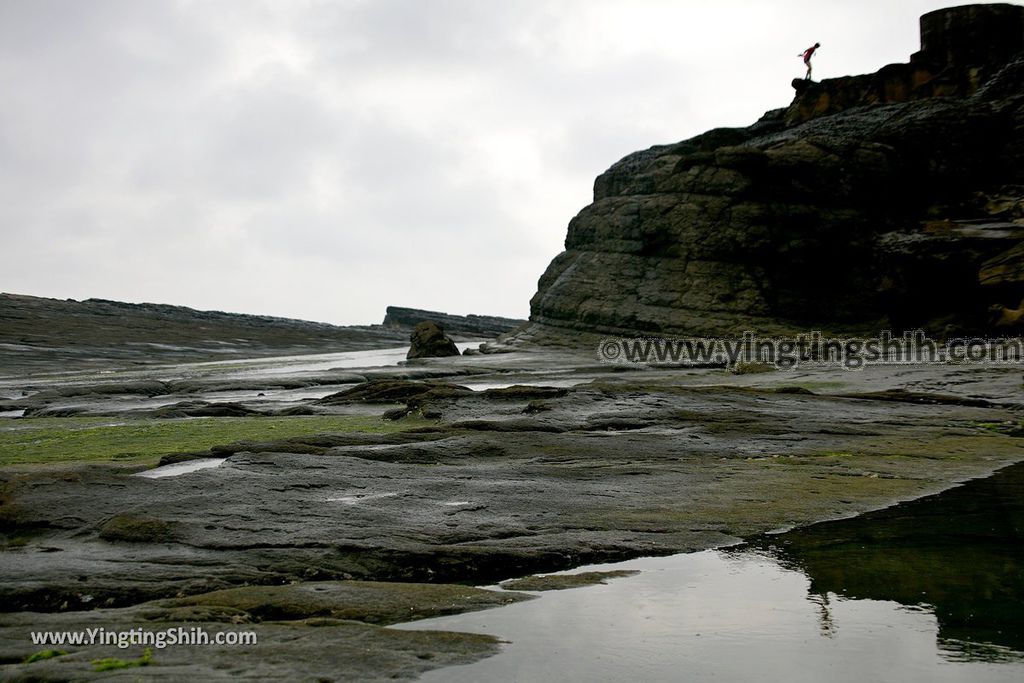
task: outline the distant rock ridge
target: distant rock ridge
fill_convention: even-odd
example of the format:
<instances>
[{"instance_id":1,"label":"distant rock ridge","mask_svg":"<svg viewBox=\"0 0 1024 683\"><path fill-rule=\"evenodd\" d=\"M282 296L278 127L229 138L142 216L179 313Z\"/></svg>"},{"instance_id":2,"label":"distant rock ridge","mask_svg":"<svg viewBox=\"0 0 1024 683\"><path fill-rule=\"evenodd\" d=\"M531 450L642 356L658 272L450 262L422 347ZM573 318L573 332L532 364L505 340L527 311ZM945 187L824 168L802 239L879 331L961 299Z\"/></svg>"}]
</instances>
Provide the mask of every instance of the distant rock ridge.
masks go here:
<instances>
[{"instance_id":1,"label":"distant rock ridge","mask_svg":"<svg viewBox=\"0 0 1024 683\"><path fill-rule=\"evenodd\" d=\"M393 317L390 325L341 326L279 317L199 310L166 304L135 304L101 299L67 300L0 293L0 367L41 370L71 363L85 367L122 362L140 363L189 362L231 358L351 351L406 346L417 321L405 326L401 316ZM419 312L438 319L449 330L464 337L493 337L512 329L521 322L483 316L456 316Z\"/></svg>"},{"instance_id":2,"label":"distant rock ridge","mask_svg":"<svg viewBox=\"0 0 1024 683\"><path fill-rule=\"evenodd\" d=\"M97 298L91 298L78 302L67 299L67 303L79 303L91 309L96 315L116 315L125 312L177 319L189 318L197 320L222 321L230 321L237 324L248 323L260 325L291 327L300 327L312 330L327 330L338 329L339 326L327 323L273 316L226 312L213 310L199 310L188 307L167 304L145 303L130 303Z\"/></svg>"},{"instance_id":3,"label":"distant rock ridge","mask_svg":"<svg viewBox=\"0 0 1024 683\"><path fill-rule=\"evenodd\" d=\"M411 330L421 322L432 321L438 324L448 333L462 336L483 337L493 337L510 332L525 324L526 320L472 314L464 316L451 315L446 313L419 309L387 306L385 319L382 324L385 328L399 330Z\"/></svg>"},{"instance_id":4,"label":"distant rock ridge","mask_svg":"<svg viewBox=\"0 0 1024 683\"><path fill-rule=\"evenodd\" d=\"M375 326L343 326L277 317L197 310L188 307L148 303L136 304L100 299L66 300L2 293L0 297L0 365L19 367L29 363L43 368L66 362L100 362L118 360L144 363L201 361L219 358L276 355L399 347L407 344L408 334Z\"/></svg>"},{"instance_id":5,"label":"distant rock ridge","mask_svg":"<svg viewBox=\"0 0 1024 683\"><path fill-rule=\"evenodd\" d=\"M564 250L548 267L531 302L531 325L512 339L542 341L580 332L732 336L747 330L780 334L816 329L840 332L921 329L936 335L1013 330L1024 295L1021 245L1024 241L1024 7L996 3L939 10L921 17L922 46L908 64L887 66L875 74L806 84L788 108L771 111L749 128L715 129L692 139L631 154L595 179L594 201L570 221Z\"/></svg>"}]
</instances>

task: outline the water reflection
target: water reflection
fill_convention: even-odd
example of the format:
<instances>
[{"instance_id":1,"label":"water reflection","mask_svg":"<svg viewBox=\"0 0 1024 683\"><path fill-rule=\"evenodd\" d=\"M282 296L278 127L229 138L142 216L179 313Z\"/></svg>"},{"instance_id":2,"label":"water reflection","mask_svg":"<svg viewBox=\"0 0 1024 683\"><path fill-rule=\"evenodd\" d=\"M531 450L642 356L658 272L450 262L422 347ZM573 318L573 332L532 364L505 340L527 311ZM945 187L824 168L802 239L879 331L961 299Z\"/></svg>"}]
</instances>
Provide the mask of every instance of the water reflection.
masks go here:
<instances>
[{"instance_id":1,"label":"water reflection","mask_svg":"<svg viewBox=\"0 0 1024 683\"><path fill-rule=\"evenodd\" d=\"M820 602L826 615L829 594L857 600L887 600L906 606L920 607L934 613L938 624L937 642L940 653L953 661L986 660L1020 657L1024 651L1024 511L1024 465L1006 468L990 478L971 482L948 492L853 519L820 524L756 542L756 546L767 549L784 566L798 570L809 576L811 598Z\"/></svg>"},{"instance_id":2,"label":"water reflection","mask_svg":"<svg viewBox=\"0 0 1024 683\"><path fill-rule=\"evenodd\" d=\"M604 585L543 594L539 599L494 610L416 622L401 627L490 633L510 642L500 654L469 666L448 668L425 675L425 681L641 680L946 681L1024 681L1024 630L1022 624L1024 581L1020 540L1023 468L1017 465L986 481L974 482L947 493L852 520L834 522L763 539L738 548L582 568L578 570L637 569L642 573Z\"/></svg>"}]
</instances>

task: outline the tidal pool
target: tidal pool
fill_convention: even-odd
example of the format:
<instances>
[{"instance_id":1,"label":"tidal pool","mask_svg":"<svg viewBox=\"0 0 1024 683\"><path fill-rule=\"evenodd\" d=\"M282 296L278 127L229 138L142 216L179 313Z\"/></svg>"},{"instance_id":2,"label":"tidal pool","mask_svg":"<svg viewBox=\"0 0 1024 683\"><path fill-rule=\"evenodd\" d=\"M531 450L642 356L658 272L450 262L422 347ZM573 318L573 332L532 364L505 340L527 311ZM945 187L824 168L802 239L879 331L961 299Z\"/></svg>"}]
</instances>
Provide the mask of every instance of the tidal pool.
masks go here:
<instances>
[{"instance_id":1,"label":"tidal pool","mask_svg":"<svg viewBox=\"0 0 1024 683\"><path fill-rule=\"evenodd\" d=\"M136 473L135 476L154 479L179 476L204 469L214 468L220 466L225 460L225 458L200 458L156 467L151 469Z\"/></svg>"},{"instance_id":2,"label":"tidal pool","mask_svg":"<svg viewBox=\"0 0 1024 683\"><path fill-rule=\"evenodd\" d=\"M470 665L439 670L424 676L423 681L758 681L1024 681L1024 495L1024 465L1015 465L987 479L971 482L946 492L853 519L828 522L774 536L766 536L740 547L580 568L572 571L640 570L638 575L583 588L542 593L538 599L498 609L402 624L399 628L489 633L509 642L500 654Z\"/></svg>"}]
</instances>

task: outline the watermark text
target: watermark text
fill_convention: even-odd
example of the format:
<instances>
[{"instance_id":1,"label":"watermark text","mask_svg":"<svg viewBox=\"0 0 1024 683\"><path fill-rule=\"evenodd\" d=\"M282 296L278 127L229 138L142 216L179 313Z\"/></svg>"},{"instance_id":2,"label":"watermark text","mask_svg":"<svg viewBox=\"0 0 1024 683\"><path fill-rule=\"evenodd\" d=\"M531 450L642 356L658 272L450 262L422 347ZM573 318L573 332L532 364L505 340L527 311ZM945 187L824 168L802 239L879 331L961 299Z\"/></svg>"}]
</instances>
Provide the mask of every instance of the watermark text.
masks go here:
<instances>
[{"instance_id":1,"label":"watermark text","mask_svg":"<svg viewBox=\"0 0 1024 683\"><path fill-rule=\"evenodd\" d=\"M886 331L873 338L833 338L815 331L786 338L763 338L746 331L741 338L684 338L680 339L628 337L605 338L597 346L598 359L606 363L674 366L711 365L730 367L756 363L773 365L783 370L803 365L836 366L851 370L860 370L869 365L900 365L934 363L1024 365L1024 338L991 339L973 338L951 339L943 343L930 339L921 331L906 332L898 337Z\"/></svg>"},{"instance_id":2,"label":"watermark text","mask_svg":"<svg viewBox=\"0 0 1024 683\"><path fill-rule=\"evenodd\" d=\"M159 630L152 630L137 628L122 630L108 630L102 626L73 631L33 631L30 635L34 646L115 646L121 649L126 649L133 646L146 646L161 649L172 646L240 646L257 644L257 634L253 631L208 631L201 627L175 627Z\"/></svg>"}]
</instances>

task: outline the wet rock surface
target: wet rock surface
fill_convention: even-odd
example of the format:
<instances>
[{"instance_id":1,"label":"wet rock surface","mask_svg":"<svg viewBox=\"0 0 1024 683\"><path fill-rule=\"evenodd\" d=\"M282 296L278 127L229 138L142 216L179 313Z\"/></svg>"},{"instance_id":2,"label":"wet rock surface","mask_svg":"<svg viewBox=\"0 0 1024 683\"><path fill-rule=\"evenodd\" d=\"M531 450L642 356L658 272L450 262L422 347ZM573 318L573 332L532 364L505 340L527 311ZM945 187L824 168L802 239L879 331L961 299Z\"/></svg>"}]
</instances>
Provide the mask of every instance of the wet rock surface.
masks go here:
<instances>
[{"instance_id":1,"label":"wet rock surface","mask_svg":"<svg viewBox=\"0 0 1024 683\"><path fill-rule=\"evenodd\" d=\"M105 462L0 468L0 526L5 544L0 576L1 626L12 629L98 623L97 610L131 621L139 604L173 598L182 609L193 596L257 587L359 580L440 584L495 581L594 562L710 548L761 532L856 514L939 490L1022 459L1020 370L949 365L868 368L860 373L806 365L790 371L734 373L722 369L624 368L595 363L582 353L524 352L427 360L418 365L351 369L353 382L327 402L311 397L290 404L363 416L399 409L397 426L410 419L416 427L395 433L313 434L226 444L182 457L223 457L220 466L157 480L134 477L140 466ZM124 377L104 375L98 392L76 379L75 396L60 398L60 379L31 385L48 400L93 400L116 414L111 399L131 401L147 393L127 369ZM303 618L283 626L260 622L269 643L289 641L297 628L311 648L328 636L306 625ZM248 376L245 390L264 394L308 380L304 372ZM330 636L405 651L389 638L346 623ZM407 660L374 650L374 670L407 675ZM234 383L231 374L199 380L193 398L210 397L202 388ZM59 678L56 661L11 669ZM268 395L244 403L263 412L277 397ZM424 646L449 653L453 639ZM272 604L271 594L252 591L253 601ZM191 665L204 672L221 654ZM71 659L87 673L90 654ZM38 418L20 418L3 422L15 428ZM122 380L130 394L106 393ZM241 668L265 665L257 653ZM16 637L19 655L28 656L26 641ZM34 393L5 383L7 394ZM471 652L489 652L492 645L476 643ZM160 376L149 389L173 385ZM207 614L200 623L221 623Z\"/></svg>"},{"instance_id":2,"label":"wet rock surface","mask_svg":"<svg viewBox=\"0 0 1024 683\"><path fill-rule=\"evenodd\" d=\"M58 630L101 629L107 632L193 633L200 629L212 640L219 634L255 636L256 643L239 645L173 646L152 648L145 669L129 668L126 673L150 680L255 680L411 680L423 671L440 666L474 661L497 651L497 641L489 636L436 632L409 633L380 627L391 623L509 604L529 597L518 593L486 591L462 586L434 586L417 584L349 582L319 582L267 587L250 587L140 604L125 609L103 609L49 616L45 628ZM144 648L139 644L120 649L115 643L63 647L57 656L18 666L27 657L42 650L30 648L30 631L40 628L38 614L5 614L0 622L0 668L6 680L74 680L109 678L110 672L97 671L96 661L105 658L133 661Z\"/></svg>"}]
</instances>

